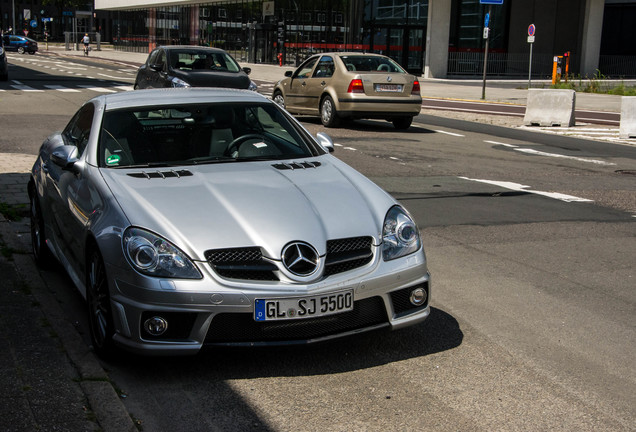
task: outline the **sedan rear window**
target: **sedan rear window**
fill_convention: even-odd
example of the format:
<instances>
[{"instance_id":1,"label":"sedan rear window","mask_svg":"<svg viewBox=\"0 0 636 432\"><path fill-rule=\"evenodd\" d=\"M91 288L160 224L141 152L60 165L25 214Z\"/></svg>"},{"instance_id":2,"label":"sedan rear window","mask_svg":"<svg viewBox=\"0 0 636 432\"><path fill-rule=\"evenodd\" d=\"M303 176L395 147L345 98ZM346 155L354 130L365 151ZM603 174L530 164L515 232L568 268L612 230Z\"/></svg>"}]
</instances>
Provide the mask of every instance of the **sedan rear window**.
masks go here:
<instances>
[{"instance_id":1,"label":"sedan rear window","mask_svg":"<svg viewBox=\"0 0 636 432\"><path fill-rule=\"evenodd\" d=\"M167 166L225 162L237 162L255 160L279 160L314 156L323 152L308 139L302 130L294 125L274 104L236 104L222 104L173 106L107 111L104 115L99 147L99 166L104 167L151 166Z\"/></svg>"},{"instance_id":2,"label":"sedan rear window","mask_svg":"<svg viewBox=\"0 0 636 432\"><path fill-rule=\"evenodd\" d=\"M348 71L367 72L387 72L406 73L398 63L387 57L356 55L352 55L348 56L340 56Z\"/></svg>"},{"instance_id":3,"label":"sedan rear window","mask_svg":"<svg viewBox=\"0 0 636 432\"><path fill-rule=\"evenodd\" d=\"M227 54L223 52L182 51L173 51L170 53L171 61L171 65L173 69L188 70L208 70L224 72L239 72L241 67Z\"/></svg>"}]
</instances>

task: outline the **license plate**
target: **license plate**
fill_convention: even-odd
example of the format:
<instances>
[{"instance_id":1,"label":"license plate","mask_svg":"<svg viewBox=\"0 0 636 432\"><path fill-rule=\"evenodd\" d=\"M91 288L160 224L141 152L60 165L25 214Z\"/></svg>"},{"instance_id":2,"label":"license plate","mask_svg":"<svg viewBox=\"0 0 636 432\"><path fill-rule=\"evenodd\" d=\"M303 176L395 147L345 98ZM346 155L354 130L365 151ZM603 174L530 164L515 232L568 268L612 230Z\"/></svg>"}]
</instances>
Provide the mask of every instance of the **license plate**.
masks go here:
<instances>
[{"instance_id":1,"label":"license plate","mask_svg":"<svg viewBox=\"0 0 636 432\"><path fill-rule=\"evenodd\" d=\"M280 299L255 299L255 306L254 317L255 321L270 321L279 320L302 319L317 317L335 314L353 310L353 291L349 290L330 294Z\"/></svg>"},{"instance_id":2,"label":"license plate","mask_svg":"<svg viewBox=\"0 0 636 432\"><path fill-rule=\"evenodd\" d=\"M402 85L398 84L375 84L375 91L378 92L402 92Z\"/></svg>"}]
</instances>

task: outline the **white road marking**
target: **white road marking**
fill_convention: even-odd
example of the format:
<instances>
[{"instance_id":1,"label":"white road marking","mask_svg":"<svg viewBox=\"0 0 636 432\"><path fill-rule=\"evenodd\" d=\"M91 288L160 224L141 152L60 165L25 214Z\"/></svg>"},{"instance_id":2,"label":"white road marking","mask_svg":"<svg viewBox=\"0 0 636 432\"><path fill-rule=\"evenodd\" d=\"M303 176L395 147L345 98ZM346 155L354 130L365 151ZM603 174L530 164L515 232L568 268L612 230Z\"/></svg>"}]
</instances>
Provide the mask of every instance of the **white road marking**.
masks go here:
<instances>
[{"instance_id":1,"label":"white road marking","mask_svg":"<svg viewBox=\"0 0 636 432\"><path fill-rule=\"evenodd\" d=\"M441 130L435 130L435 132L444 134L457 137L465 137L465 135L457 134L458 133L453 133Z\"/></svg>"},{"instance_id":2,"label":"white road marking","mask_svg":"<svg viewBox=\"0 0 636 432\"><path fill-rule=\"evenodd\" d=\"M504 146L510 148L512 148L516 151L529 154L540 156L559 158L574 160L587 163L593 163L599 165L611 166L615 166L617 164L613 163L594 159L575 157L577 156L568 156L559 154L549 153L528 148L524 148L517 146L509 144L492 141L484 141L484 142L492 144Z\"/></svg>"},{"instance_id":3,"label":"white road marking","mask_svg":"<svg viewBox=\"0 0 636 432\"><path fill-rule=\"evenodd\" d=\"M81 90L73 89L59 85L45 85L44 87L49 88L47 89L55 90L63 92L72 92L79 93L80 91Z\"/></svg>"},{"instance_id":4,"label":"white road marking","mask_svg":"<svg viewBox=\"0 0 636 432\"><path fill-rule=\"evenodd\" d=\"M506 182L481 179L473 179L466 177L458 177L461 179L489 184L510 190L530 193L548 197L549 198L560 200L566 202L593 202L593 200L578 197L570 195L553 192L539 191L527 189L531 187L531 186L510 182Z\"/></svg>"},{"instance_id":5,"label":"white road marking","mask_svg":"<svg viewBox=\"0 0 636 432\"><path fill-rule=\"evenodd\" d=\"M116 91L103 87L98 87L87 85L80 85L79 87L89 90L97 92L106 93L116 93Z\"/></svg>"},{"instance_id":6,"label":"white road marking","mask_svg":"<svg viewBox=\"0 0 636 432\"><path fill-rule=\"evenodd\" d=\"M19 81L15 80L12 81L14 84L10 86L18 90L29 92L44 92L44 90L39 90L23 84Z\"/></svg>"}]
</instances>

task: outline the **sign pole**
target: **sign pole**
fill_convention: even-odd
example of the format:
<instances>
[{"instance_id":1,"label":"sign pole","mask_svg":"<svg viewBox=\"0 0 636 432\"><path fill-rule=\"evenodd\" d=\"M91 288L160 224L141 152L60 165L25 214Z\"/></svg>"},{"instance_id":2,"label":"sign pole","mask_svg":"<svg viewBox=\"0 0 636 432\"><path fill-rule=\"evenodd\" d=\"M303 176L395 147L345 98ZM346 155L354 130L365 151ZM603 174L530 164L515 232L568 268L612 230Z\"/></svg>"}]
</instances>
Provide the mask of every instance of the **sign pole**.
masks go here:
<instances>
[{"instance_id":1,"label":"sign pole","mask_svg":"<svg viewBox=\"0 0 636 432\"><path fill-rule=\"evenodd\" d=\"M487 69L487 60L489 44L489 19L491 15L492 10L492 6L490 3L487 15L486 24L484 28L484 37L486 40L484 57L483 68L483 76L482 95L480 99L485 100L486 79Z\"/></svg>"},{"instance_id":2,"label":"sign pole","mask_svg":"<svg viewBox=\"0 0 636 432\"><path fill-rule=\"evenodd\" d=\"M534 24L530 24L528 28L528 42L530 45L529 64L529 68L528 89L532 88L531 87L531 80L532 64L533 50L533 46L535 38L535 31L536 29Z\"/></svg>"}]
</instances>

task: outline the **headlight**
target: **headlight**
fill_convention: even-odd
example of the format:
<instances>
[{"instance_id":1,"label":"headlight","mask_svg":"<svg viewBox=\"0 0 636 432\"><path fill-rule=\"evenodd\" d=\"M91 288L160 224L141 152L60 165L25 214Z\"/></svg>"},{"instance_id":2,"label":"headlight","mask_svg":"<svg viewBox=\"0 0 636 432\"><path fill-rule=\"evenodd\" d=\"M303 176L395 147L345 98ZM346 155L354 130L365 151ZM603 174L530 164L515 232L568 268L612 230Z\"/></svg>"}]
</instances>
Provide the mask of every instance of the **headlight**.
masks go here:
<instances>
[{"instance_id":1,"label":"headlight","mask_svg":"<svg viewBox=\"0 0 636 432\"><path fill-rule=\"evenodd\" d=\"M177 88L186 88L191 87L190 84L183 80L179 78L175 77L174 76L171 80L172 84L172 87Z\"/></svg>"},{"instance_id":2,"label":"headlight","mask_svg":"<svg viewBox=\"0 0 636 432\"><path fill-rule=\"evenodd\" d=\"M250 81L250 83L248 87L248 90L255 91L257 91L257 85L252 81Z\"/></svg>"},{"instance_id":3,"label":"headlight","mask_svg":"<svg viewBox=\"0 0 636 432\"><path fill-rule=\"evenodd\" d=\"M418 229L416 225L409 215L400 206L394 206L388 212L385 218L383 229L383 257L386 262L415 252L420 249L420 238Z\"/></svg>"},{"instance_id":4,"label":"headlight","mask_svg":"<svg viewBox=\"0 0 636 432\"><path fill-rule=\"evenodd\" d=\"M123 246L124 252L129 261L135 269L141 273L149 276L171 278L200 279L202 276L189 258L182 252L168 241L148 231L138 228L129 228L124 232L123 239Z\"/></svg>"}]
</instances>

